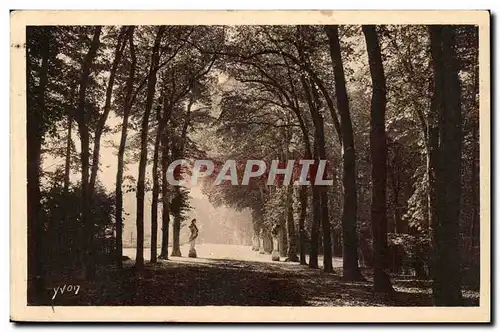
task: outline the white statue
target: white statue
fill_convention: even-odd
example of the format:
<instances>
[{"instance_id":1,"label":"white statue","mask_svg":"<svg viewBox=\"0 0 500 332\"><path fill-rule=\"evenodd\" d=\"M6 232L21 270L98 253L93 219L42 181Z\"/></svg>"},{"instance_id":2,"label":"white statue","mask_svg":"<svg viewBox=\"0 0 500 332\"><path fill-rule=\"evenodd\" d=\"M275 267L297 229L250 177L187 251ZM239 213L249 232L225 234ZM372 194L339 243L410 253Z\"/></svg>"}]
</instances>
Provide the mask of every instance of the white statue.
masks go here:
<instances>
[{"instance_id":1,"label":"white statue","mask_svg":"<svg viewBox=\"0 0 500 332\"><path fill-rule=\"evenodd\" d=\"M191 221L191 225L189 227L191 234L189 240L190 244L190 248L188 256L189 257L197 258L197 254L195 248L195 241L198 236L199 231L196 225L196 219L194 219Z\"/></svg>"},{"instance_id":2,"label":"white statue","mask_svg":"<svg viewBox=\"0 0 500 332\"><path fill-rule=\"evenodd\" d=\"M280 260L279 247L279 235L280 229L279 225L275 224L277 225L273 226L271 233L273 245L272 256L272 260L274 261L278 261Z\"/></svg>"}]
</instances>

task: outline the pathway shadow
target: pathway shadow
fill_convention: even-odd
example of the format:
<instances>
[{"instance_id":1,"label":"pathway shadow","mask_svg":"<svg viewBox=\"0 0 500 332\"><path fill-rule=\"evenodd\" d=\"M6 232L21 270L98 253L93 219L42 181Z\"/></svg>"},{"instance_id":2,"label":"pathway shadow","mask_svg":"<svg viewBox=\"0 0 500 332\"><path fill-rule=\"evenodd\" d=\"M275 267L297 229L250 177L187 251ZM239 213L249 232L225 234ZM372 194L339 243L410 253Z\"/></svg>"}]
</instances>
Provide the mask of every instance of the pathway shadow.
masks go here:
<instances>
[{"instance_id":1,"label":"pathway shadow","mask_svg":"<svg viewBox=\"0 0 500 332\"><path fill-rule=\"evenodd\" d=\"M144 306L432 306L432 297L427 283L413 283L393 277L393 283L398 292L391 297L372 291L370 271L364 269L363 273L369 280L365 282L351 282L343 280L341 268L335 268L333 273L326 273L319 269L311 269L298 263L270 262L208 258L177 258L167 261L162 260L154 264L147 263L142 271L137 271L129 261L120 272L112 266L99 268L98 278L93 282L87 282L79 278L81 289L79 296L65 294L57 297L53 305ZM463 305L478 305L478 299L470 299Z\"/></svg>"}]
</instances>

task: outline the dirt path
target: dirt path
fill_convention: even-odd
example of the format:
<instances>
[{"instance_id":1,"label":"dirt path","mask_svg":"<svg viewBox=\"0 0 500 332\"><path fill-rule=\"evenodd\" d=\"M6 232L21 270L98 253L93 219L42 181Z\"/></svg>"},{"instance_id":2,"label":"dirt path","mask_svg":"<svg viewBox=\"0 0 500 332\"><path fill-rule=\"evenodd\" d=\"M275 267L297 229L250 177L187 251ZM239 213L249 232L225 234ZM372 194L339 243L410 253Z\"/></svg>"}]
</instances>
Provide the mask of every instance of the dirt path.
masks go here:
<instances>
[{"instance_id":1,"label":"dirt path","mask_svg":"<svg viewBox=\"0 0 500 332\"><path fill-rule=\"evenodd\" d=\"M217 247L209 246L200 246L198 252L200 258L175 257L170 260L146 265L143 271L137 273L133 266L133 261L128 261L121 273L111 266L99 268L97 281L91 283L85 282L81 276L72 276L73 283L78 283L82 286L78 295L70 293L58 294L53 303L55 305L133 305L156 306L206 306L210 305L251 306L431 306L430 283L426 282L392 278L397 292L392 298L372 292L369 277L370 271L362 271L368 278L367 282L346 282L341 279L341 266L335 261L334 273L328 274L318 269L310 269L297 263L271 262L270 255L261 255L247 247L233 248L226 246ZM477 305L477 294L469 294L467 305ZM63 284L64 280L54 281L52 285Z\"/></svg>"}]
</instances>

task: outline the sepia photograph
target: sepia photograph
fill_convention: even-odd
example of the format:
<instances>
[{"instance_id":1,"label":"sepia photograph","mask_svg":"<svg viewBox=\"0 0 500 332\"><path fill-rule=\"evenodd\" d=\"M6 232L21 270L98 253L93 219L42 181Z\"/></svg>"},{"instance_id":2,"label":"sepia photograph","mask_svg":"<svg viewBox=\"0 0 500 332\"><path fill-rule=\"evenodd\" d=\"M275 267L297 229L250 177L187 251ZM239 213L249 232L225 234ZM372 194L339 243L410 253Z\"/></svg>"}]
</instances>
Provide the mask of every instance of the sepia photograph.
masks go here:
<instances>
[{"instance_id":1,"label":"sepia photograph","mask_svg":"<svg viewBox=\"0 0 500 332\"><path fill-rule=\"evenodd\" d=\"M490 295L490 13L486 11L437 12L219 11L206 12L64 11L12 11L11 16L11 319L17 321L254 321L339 321L346 322L405 321L490 322Z\"/></svg>"}]
</instances>

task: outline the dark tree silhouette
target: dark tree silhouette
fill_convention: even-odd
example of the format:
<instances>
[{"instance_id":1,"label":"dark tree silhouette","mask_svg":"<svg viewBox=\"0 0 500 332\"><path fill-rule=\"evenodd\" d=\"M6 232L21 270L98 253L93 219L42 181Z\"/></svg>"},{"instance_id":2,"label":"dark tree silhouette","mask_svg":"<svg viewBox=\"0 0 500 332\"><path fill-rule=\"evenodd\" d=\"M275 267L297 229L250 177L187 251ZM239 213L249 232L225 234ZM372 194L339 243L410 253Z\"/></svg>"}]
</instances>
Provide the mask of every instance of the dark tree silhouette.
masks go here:
<instances>
[{"instance_id":1,"label":"dark tree silhouette","mask_svg":"<svg viewBox=\"0 0 500 332\"><path fill-rule=\"evenodd\" d=\"M460 257L458 250L458 243L459 235L458 231L461 193L461 167L462 135L460 93L460 86L456 56L456 48L455 41L456 37L455 28L451 26L431 26L429 30L431 43L431 50L434 73L434 106L438 117L439 139L436 175L436 204L437 208L436 223L432 225L434 256L434 261L432 265L434 303L439 306L458 306L462 305L461 284Z\"/></svg>"},{"instance_id":2,"label":"dark tree silhouette","mask_svg":"<svg viewBox=\"0 0 500 332\"><path fill-rule=\"evenodd\" d=\"M387 141L385 129L386 93L386 85L381 53L376 27L373 25L364 25L362 28L365 36L368 54L372 85L370 146L372 169L372 193L371 214L372 234L373 238L374 286L375 291L392 292L392 288L389 277L386 271L388 266L387 223L386 198L387 178Z\"/></svg>"},{"instance_id":3,"label":"dark tree silhouette","mask_svg":"<svg viewBox=\"0 0 500 332\"><path fill-rule=\"evenodd\" d=\"M93 61L95 57L100 44L101 26L94 27L94 35L88 52L85 56L80 77L79 90L76 113L76 120L79 132L81 144L81 150L80 154L81 162L82 219L85 232L85 254L86 276L90 279L94 278L95 274L95 263L93 242L94 236L94 227L93 223L89 217L90 207L90 201L91 190L89 184L89 143L90 138L89 131L89 113L86 109L86 93L89 82L89 78Z\"/></svg>"},{"instance_id":4,"label":"dark tree silhouette","mask_svg":"<svg viewBox=\"0 0 500 332\"><path fill-rule=\"evenodd\" d=\"M124 161L125 150L127 139L127 134L130 111L132 107L132 98L137 60L133 38L135 29L133 26L128 29L128 41L130 57L129 73L126 81L125 92L125 96L122 107L123 109L123 115L121 135L118 151L117 169L115 189L116 195L116 239L117 247L116 262L118 267L122 268L123 244L123 191L122 187L123 183Z\"/></svg>"},{"instance_id":5,"label":"dark tree silhouette","mask_svg":"<svg viewBox=\"0 0 500 332\"><path fill-rule=\"evenodd\" d=\"M355 160L355 152L353 132L349 108L349 103L346 89L345 78L341 54L340 44L338 34L338 26L326 26L325 29L329 41L330 53L334 70L335 82L335 87L338 111L340 115L342 149L343 151L343 173L342 180L344 193L343 214L342 219L343 241L343 275L346 280L362 280L363 278L359 269L358 262L358 250L356 225L357 209Z\"/></svg>"},{"instance_id":6,"label":"dark tree silhouette","mask_svg":"<svg viewBox=\"0 0 500 332\"><path fill-rule=\"evenodd\" d=\"M144 207L145 185L145 178L147 158L147 150L149 121L150 113L152 108L157 79L157 69L159 61L159 55L162 36L165 30L165 26L160 26L157 30L154 45L152 51L150 68L148 74L147 93L147 97L144 114L142 119L141 132L141 147L136 197L137 197L136 227L137 231L136 265L137 268L141 269L144 264Z\"/></svg>"}]
</instances>

